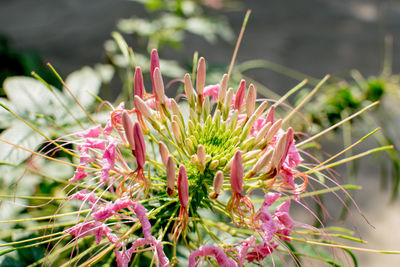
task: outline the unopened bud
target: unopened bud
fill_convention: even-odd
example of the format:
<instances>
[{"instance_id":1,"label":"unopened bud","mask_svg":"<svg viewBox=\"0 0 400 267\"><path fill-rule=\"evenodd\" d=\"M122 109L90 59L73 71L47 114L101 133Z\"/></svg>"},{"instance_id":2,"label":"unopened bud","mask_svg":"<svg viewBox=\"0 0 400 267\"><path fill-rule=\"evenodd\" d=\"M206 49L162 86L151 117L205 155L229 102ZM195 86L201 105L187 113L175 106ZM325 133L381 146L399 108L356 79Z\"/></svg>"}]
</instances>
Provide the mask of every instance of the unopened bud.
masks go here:
<instances>
[{"instance_id":1,"label":"unopened bud","mask_svg":"<svg viewBox=\"0 0 400 267\"><path fill-rule=\"evenodd\" d=\"M229 111L232 104L232 100L233 96L234 93L232 88L229 88L229 89L226 95L224 103L223 116L223 120L225 121L228 117Z\"/></svg>"},{"instance_id":2,"label":"unopened bud","mask_svg":"<svg viewBox=\"0 0 400 267\"><path fill-rule=\"evenodd\" d=\"M220 86L218 94L218 102L223 103L225 98L228 85L228 75L226 74L224 74L220 83Z\"/></svg>"},{"instance_id":3,"label":"unopened bud","mask_svg":"<svg viewBox=\"0 0 400 267\"><path fill-rule=\"evenodd\" d=\"M136 122L134 125L133 132L134 141L135 145L135 151L136 161L139 169L143 169L143 167L145 163L145 158L146 150L144 136L140 125Z\"/></svg>"},{"instance_id":4,"label":"unopened bud","mask_svg":"<svg viewBox=\"0 0 400 267\"><path fill-rule=\"evenodd\" d=\"M211 170L215 170L219 165L219 160L214 160L210 163L209 168Z\"/></svg>"},{"instance_id":5,"label":"unopened bud","mask_svg":"<svg viewBox=\"0 0 400 267\"><path fill-rule=\"evenodd\" d=\"M199 166L200 172L202 173L204 171L206 162L206 153L203 145L199 145L198 147L197 154L197 158Z\"/></svg>"},{"instance_id":6,"label":"unopened bud","mask_svg":"<svg viewBox=\"0 0 400 267\"><path fill-rule=\"evenodd\" d=\"M135 144L133 134L133 123L129 116L128 112L127 111L123 111L122 116L122 123L125 133L126 138L132 150L135 149Z\"/></svg>"},{"instance_id":7,"label":"unopened bud","mask_svg":"<svg viewBox=\"0 0 400 267\"><path fill-rule=\"evenodd\" d=\"M222 171L218 171L215 176L213 182L214 191L210 196L211 198L216 199L219 195L221 191L224 181L224 173Z\"/></svg>"},{"instance_id":8,"label":"unopened bud","mask_svg":"<svg viewBox=\"0 0 400 267\"><path fill-rule=\"evenodd\" d=\"M192 106L194 105L195 101L195 95L193 87L190 76L187 72L184 77L184 87L186 96L188 100L189 105Z\"/></svg>"},{"instance_id":9,"label":"unopened bud","mask_svg":"<svg viewBox=\"0 0 400 267\"><path fill-rule=\"evenodd\" d=\"M159 143L159 150L163 164L166 165L167 165L167 160L169 156L169 152L167 147L161 140Z\"/></svg>"},{"instance_id":10,"label":"unopened bud","mask_svg":"<svg viewBox=\"0 0 400 267\"><path fill-rule=\"evenodd\" d=\"M269 123L270 121L272 125L274 122L274 110L275 110L274 106L271 106L271 107L268 112L266 119Z\"/></svg>"},{"instance_id":11,"label":"unopened bud","mask_svg":"<svg viewBox=\"0 0 400 267\"><path fill-rule=\"evenodd\" d=\"M255 105L257 94L256 90L253 84L250 84L249 89L246 100L246 111L247 117L249 117L253 114L255 109Z\"/></svg>"},{"instance_id":12,"label":"unopened bud","mask_svg":"<svg viewBox=\"0 0 400 267\"><path fill-rule=\"evenodd\" d=\"M234 108L240 111L242 107L243 104L246 91L246 82L243 78L240 83L239 88L235 96Z\"/></svg>"},{"instance_id":13,"label":"unopened bud","mask_svg":"<svg viewBox=\"0 0 400 267\"><path fill-rule=\"evenodd\" d=\"M142 99L143 99L144 93L144 89L143 76L140 67L136 67L134 77L134 95L136 95Z\"/></svg>"},{"instance_id":14,"label":"unopened bud","mask_svg":"<svg viewBox=\"0 0 400 267\"><path fill-rule=\"evenodd\" d=\"M151 109L147 106L145 102L138 96L134 96L134 100L135 106L139 113L143 116L150 121L152 121L153 120L152 113Z\"/></svg>"},{"instance_id":15,"label":"unopened bud","mask_svg":"<svg viewBox=\"0 0 400 267\"><path fill-rule=\"evenodd\" d=\"M265 137L269 130L271 126L271 122L267 122L261 129L257 134L255 139L255 143L258 143Z\"/></svg>"},{"instance_id":16,"label":"unopened bud","mask_svg":"<svg viewBox=\"0 0 400 267\"><path fill-rule=\"evenodd\" d=\"M190 138L186 138L185 141L186 150L190 153L188 154L191 154L195 152L194 150L195 150L193 143Z\"/></svg>"},{"instance_id":17,"label":"unopened bud","mask_svg":"<svg viewBox=\"0 0 400 267\"><path fill-rule=\"evenodd\" d=\"M273 138L278 132L281 127L282 123L282 119L281 119L277 121L276 121L271 127L268 132L265 138L268 141L266 142L270 142Z\"/></svg>"},{"instance_id":18,"label":"unopened bud","mask_svg":"<svg viewBox=\"0 0 400 267\"><path fill-rule=\"evenodd\" d=\"M161 104L165 104L166 102L166 98L165 94L164 85L162 78L161 72L159 68L155 68L153 75L154 84L155 88L155 93L158 100Z\"/></svg>"},{"instance_id":19,"label":"unopened bud","mask_svg":"<svg viewBox=\"0 0 400 267\"><path fill-rule=\"evenodd\" d=\"M158 53L156 49L154 49L151 51L150 66L150 74L152 82L153 89L153 93L155 93L155 85L153 77L154 71L156 68L160 68L159 59Z\"/></svg>"},{"instance_id":20,"label":"unopened bud","mask_svg":"<svg viewBox=\"0 0 400 267\"><path fill-rule=\"evenodd\" d=\"M175 164L174 160L172 156L169 156L167 160L166 170L167 176L167 193L170 197L174 192L175 180L175 174L176 176L175 169Z\"/></svg>"},{"instance_id":21,"label":"unopened bud","mask_svg":"<svg viewBox=\"0 0 400 267\"><path fill-rule=\"evenodd\" d=\"M243 169L241 153L240 151L237 151L234 156L232 163L231 170L231 186L232 190L234 193L238 193L240 194L243 190Z\"/></svg>"},{"instance_id":22,"label":"unopened bud","mask_svg":"<svg viewBox=\"0 0 400 267\"><path fill-rule=\"evenodd\" d=\"M180 144L182 143L182 137L181 132L179 127L179 123L178 125L177 121L173 121L171 122L172 130L173 134L177 142Z\"/></svg>"},{"instance_id":23,"label":"unopened bud","mask_svg":"<svg viewBox=\"0 0 400 267\"><path fill-rule=\"evenodd\" d=\"M179 168L178 179L177 183L179 198L180 203L182 208L186 209L188 207L189 189L188 179L185 167L182 164Z\"/></svg>"},{"instance_id":24,"label":"unopened bud","mask_svg":"<svg viewBox=\"0 0 400 267\"><path fill-rule=\"evenodd\" d=\"M198 65L197 71L196 88L198 95L202 95L204 90L206 74L206 65L205 60L202 56L199 60Z\"/></svg>"},{"instance_id":25,"label":"unopened bud","mask_svg":"<svg viewBox=\"0 0 400 267\"><path fill-rule=\"evenodd\" d=\"M273 167L277 167L281 161L282 158L285 152L286 144L286 138L287 134L286 133L282 135L281 135L275 147L275 150L272 156L271 163L271 164Z\"/></svg>"},{"instance_id":26,"label":"unopened bud","mask_svg":"<svg viewBox=\"0 0 400 267\"><path fill-rule=\"evenodd\" d=\"M267 165L271 160L273 152L273 150L271 149L260 158L254 166L251 172L251 173L250 177L254 175L260 171L265 167L267 166Z\"/></svg>"},{"instance_id":27,"label":"unopened bud","mask_svg":"<svg viewBox=\"0 0 400 267\"><path fill-rule=\"evenodd\" d=\"M256 110L253 115L255 115L257 118L261 116L261 115L264 111L267 106L268 106L268 102L267 101L263 101L265 102L262 102L258 108Z\"/></svg>"}]
</instances>

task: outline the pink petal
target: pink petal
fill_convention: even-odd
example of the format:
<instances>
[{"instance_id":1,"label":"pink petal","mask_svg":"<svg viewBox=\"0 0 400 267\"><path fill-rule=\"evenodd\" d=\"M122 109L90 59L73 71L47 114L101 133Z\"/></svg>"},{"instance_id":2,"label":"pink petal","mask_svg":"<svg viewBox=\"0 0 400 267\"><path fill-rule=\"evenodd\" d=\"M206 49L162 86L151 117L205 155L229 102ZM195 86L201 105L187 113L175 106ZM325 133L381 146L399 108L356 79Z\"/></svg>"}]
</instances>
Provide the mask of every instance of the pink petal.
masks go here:
<instances>
[{"instance_id":1,"label":"pink petal","mask_svg":"<svg viewBox=\"0 0 400 267\"><path fill-rule=\"evenodd\" d=\"M97 138L101 133L101 129L102 131L101 125L97 125L97 126L90 128L84 131L80 132L75 135L78 137L90 137Z\"/></svg>"},{"instance_id":2,"label":"pink petal","mask_svg":"<svg viewBox=\"0 0 400 267\"><path fill-rule=\"evenodd\" d=\"M236 262L232 259L228 257L225 253L222 248L218 247L210 246L203 246L198 249L190 254L189 261L189 267L195 267L196 261L197 260L195 260L197 256L211 256L211 255L215 257L220 267L233 267L237 266Z\"/></svg>"}]
</instances>

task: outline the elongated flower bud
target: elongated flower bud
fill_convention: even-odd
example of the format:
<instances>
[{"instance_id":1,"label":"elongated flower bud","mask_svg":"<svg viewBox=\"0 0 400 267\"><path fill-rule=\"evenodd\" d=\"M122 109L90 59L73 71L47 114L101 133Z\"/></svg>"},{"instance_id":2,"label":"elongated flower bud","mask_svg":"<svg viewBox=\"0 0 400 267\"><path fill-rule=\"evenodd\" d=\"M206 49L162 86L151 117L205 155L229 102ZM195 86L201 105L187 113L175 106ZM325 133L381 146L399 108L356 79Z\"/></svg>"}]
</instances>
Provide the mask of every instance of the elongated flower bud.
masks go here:
<instances>
[{"instance_id":1,"label":"elongated flower bud","mask_svg":"<svg viewBox=\"0 0 400 267\"><path fill-rule=\"evenodd\" d=\"M224 103L223 114L223 120L226 120L228 116L230 108L232 104L232 100L233 96L234 93L232 88L229 88L229 90L227 92Z\"/></svg>"},{"instance_id":2,"label":"elongated flower bud","mask_svg":"<svg viewBox=\"0 0 400 267\"><path fill-rule=\"evenodd\" d=\"M125 133L126 138L132 150L135 149L135 144L133 134L133 123L129 116L128 112L127 111L123 111L122 116L122 123Z\"/></svg>"},{"instance_id":3,"label":"elongated flower bud","mask_svg":"<svg viewBox=\"0 0 400 267\"><path fill-rule=\"evenodd\" d=\"M249 89L246 100L246 111L247 117L249 117L253 114L255 109L255 105L257 94L256 90L253 84L250 84Z\"/></svg>"},{"instance_id":4,"label":"elongated flower bud","mask_svg":"<svg viewBox=\"0 0 400 267\"><path fill-rule=\"evenodd\" d=\"M218 94L218 102L219 102L223 103L225 98L228 85L228 75L226 74L224 74L220 83L220 86Z\"/></svg>"},{"instance_id":5,"label":"elongated flower bud","mask_svg":"<svg viewBox=\"0 0 400 267\"><path fill-rule=\"evenodd\" d=\"M282 135L277 142L274 153L273 153L271 161L271 165L274 167L278 167L279 163L280 163L283 156L285 152L286 146L286 138L287 134L286 133Z\"/></svg>"},{"instance_id":6,"label":"elongated flower bud","mask_svg":"<svg viewBox=\"0 0 400 267\"><path fill-rule=\"evenodd\" d=\"M189 189L188 179L185 167L182 164L179 168L178 178L177 183L179 198L180 203L182 207L186 209L188 207Z\"/></svg>"},{"instance_id":7,"label":"elongated flower bud","mask_svg":"<svg viewBox=\"0 0 400 267\"><path fill-rule=\"evenodd\" d=\"M266 167L269 162L271 161L272 157L274 151L271 148L271 150L264 154L257 162L253 168L251 172L251 176L252 176L260 171L265 167Z\"/></svg>"},{"instance_id":8,"label":"elongated flower bud","mask_svg":"<svg viewBox=\"0 0 400 267\"><path fill-rule=\"evenodd\" d=\"M279 164L280 167L284 162L288 154L290 147L293 142L293 137L294 137L293 133L293 129L290 127L287 132L286 135L286 140L285 149L283 155Z\"/></svg>"},{"instance_id":9,"label":"elongated flower bud","mask_svg":"<svg viewBox=\"0 0 400 267\"><path fill-rule=\"evenodd\" d=\"M146 150L144 136L141 128L139 124L139 123L136 122L133 129L133 133L135 145L135 153L137 164L139 169L143 169L143 167L145 163L145 156Z\"/></svg>"},{"instance_id":10,"label":"elongated flower bud","mask_svg":"<svg viewBox=\"0 0 400 267\"><path fill-rule=\"evenodd\" d=\"M274 106L271 106L271 107L268 112L266 119L267 121L272 123L273 125L274 121L274 108L275 110Z\"/></svg>"},{"instance_id":11,"label":"elongated flower bud","mask_svg":"<svg viewBox=\"0 0 400 267\"><path fill-rule=\"evenodd\" d=\"M175 169L175 164L174 160L172 156L169 156L167 160L166 168L167 178L167 193L170 197L174 192L175 180L175 174L176 176Z\"/></svg>"},{"instance_id":12,"label":"elongated flower bud","mask_svg":"<svg viewBox=\"0 0 400 267\"><path fill-rule=\"evenodd\" d=\"M240 151L237 151L234 156L231 168L231 186L232 190L234 193L238 193L240 194L243 190L243 173L242 156Z\"/></svg>"},{"instance_id":13,"label":"elongated flower bud","mask_svg":"<svg viewBox=\"0 0 400 267\"><path fill-rule=\"evenodd\" d=\"M191 79L189 74L187 72L184 77L184 87L186 96L188 100L189 105L192 106L195 104L195 95Z\"/></svg>"},{"instance_id":14,"label":"elongated flower bud","mask_svg":"<svg viewBox=\"0 0 400 267\"><path fill-rule=\"evenodd\" d=\"M260 105L256 110L253 115L255 115L258 119L264 111L267 106L268 106L268 102L266 101L265 101L260 104Z\"/></svg>"},{"instance_id":15,"label":"elongated flower bud","mask_svg":"<svg viewBox=\"0 0 400 267\"><path fill-rule=\"evenodd\" d=\"M153 93L155 93L155 85L153 77L154 71L156 68L160 68L159 59L158 53L156 49L153 49L151 53L150 64L150 74L152 82L153 89Z\"/></svg>"},{"instance_id":16,"label":"elongated flower bud","mask_svg":"<svg viewBox=\"0 0 400 267\"><path fill-rule=\"evenodd\" d=\"M271 122L267 122L261 129L257 134L255 139L255 143L257 144L265 137L269 130L271 126Z\"/></svg>"},{"instance_id":17,"label":"elongated flower bud","mask_svg":"<svg viewBox=\"0 0 400 267\"><path fill-rule=\"evenodd\" d=\"M172 130L174 136L177 142L180 144L182 143L182 137L178 122L174 120L174 121L171 122Z\"/></svg>"},{"instance_id":18,"label":"elongated flower bud","mask_svg":"<svg viewBox=\"0 0 400 267\"><path fill-rule=\"evenodd\" d=\"M221 191L224 181L224 173L222 171L218 171L215 176L213 182L214 192L210 194L210 197L214 199L216 199L219 195Z\"/></svg>"},{"instance_id":19,"label":"elongated flower bud","mask_svg":"<svg viewBox=\"0 0 400 267\"><path fill-rule=\"evenodd\" d=\"M197 158L199 166L200 172L203 172L205 168L206 160L206 153L203 145L199 145L198 147L197 154Z\"/></svg>"},{"instance_id":20,"label":"elongated flower bud","mask_svg":"<svg viewBox=\"0 0 400 267\"><path fill-rule=\"evenodd\" d=\"M159 150L163 164L166 165L167 165L167 160L169 156L169 152L167 147L161 140L159 143Z\"/></svg>"},{"instance_id":21,"label":"elongated flower bud","mask_svg":"<svg viewBox=\"0 0 400 267\"><path fill-rule=\"evenodd\" d=\"M240 111L241 108L243 104L246 91L246 81L242 79L240 83L239 88L235 96L235 99L234 108Z\"/></svg>"},{"instance_id":22,"label":"elongated flower bud","mask_svg":"<svg viewBox=\"0 0 400 267\"><path fill-rule=\"evenodd\" d=\"M180 116L180 112L179 107L175 100L172 97L171 100L171 107L173 114L173 115Z\"/></svg>"},{"instance_id":23,"label":"elongated flower bud","mask_svg":"<svg viewBox=\"0 0 400 267\"><path fill-rule=\"evenodd\" d=\"M205 86L206 70L206 66L205 59L202 57L199 59L197 71L196 88L197 92L199 95L203 94L204 86Z\"/></svg>"},{"instance_id":24,"label":"elongated flower bud","mask_svg":"<svg viewBox=\"0 0 400 267\"><path fill-rule=\"evenodd\" d=\"M269 143L272 139L277 133L281 127L282 123L282 119L281 119L277 121L271 126L271 127L268 132L266 137L266 141L267 139Z\"/></svg>"},{"instance_id":25,"label":"elongated flower bud","mask_svg":"<svg viewBox=\"0 0 400 267\"><path fill-rule=\"evenodd\" d=\"M136 95L143 99L144 93L144 89L143 76L140 67L136 67L134 77L134 95Z\"/></svg>"},{"instance_id":26,"label":"elongated flower bud","mask_svg":"<svg viewBox=\"0 0 400 267\"><path fill-rule=\"evenodd\" d=\"M154 86L155 93L157 98L161 104L165 104L166 102L166 98L165 94L164 85L160 69L158 67L156 68L155 69L153 75L154 84L155 88Z\"/></svg>"},{"instance_id":27,"label":"elongated flower bud","mask_svg":"<svg viewBox=\"0 0 400 267\"><path fill-rule=\"evenodd\" d=\"M152 112L151 110L146 104L140 97L135 95L134 97L134 101L136 109L140 112L139 113L147 119L151 121L153 120L152 116Z\"/></svg>"}]
</instances>

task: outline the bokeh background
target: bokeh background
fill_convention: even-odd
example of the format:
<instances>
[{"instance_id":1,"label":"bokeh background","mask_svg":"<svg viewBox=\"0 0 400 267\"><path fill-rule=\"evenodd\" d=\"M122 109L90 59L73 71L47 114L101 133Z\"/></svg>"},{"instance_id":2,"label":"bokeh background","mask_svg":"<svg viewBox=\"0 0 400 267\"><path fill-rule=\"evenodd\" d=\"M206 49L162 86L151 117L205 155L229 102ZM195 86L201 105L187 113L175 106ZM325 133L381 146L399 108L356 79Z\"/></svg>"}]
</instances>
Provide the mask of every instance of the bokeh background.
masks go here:
<instances>
[{"instance_id":1,"label":"bokeh background","mask_svg":"<svg viewBox=\"0 0 400 267\"><path fill-rule=\"evenodd\" d=\"M238 62L255 59L265 59L291 68L314 77L320 78L327 74L345 73L352 69L358 69L364 76L379 75L382 69L385 36L391 35L393 39L393 73L398 73L400 69L400 1L378 0L373 1L365 0L286 0L282 1L262 0L237 1L236 7L214 10L214 15L226 15L235 35L238 34L246 10L251 8L252 14L245 33L238 57ZM145 16L146 12L142 5L128 0L36 0L1 0L0 5L0 67L3 75L20 74L32 70L40 72L45 69L44 62L51 62L63 76L85 65L92 65L105 62L104 44L120 19L135 16ZM355 194L355 198L364 214L375 228L372 228L354 209L352 214L361 237L369 241L367 247L390 250L400 250L400 207L399 200L389 204L390 191L380 190L379 167L364 161L357 176L357 183L363 186L363 190ZM233 44L220 39L211 43L196 35L190 34L185 39L183 45L179 51L168 47L164 53L166 59L177 59L183 64L187 64L196 50L212 64L229 64L233 50ZM249 76L278 93L282 93L294 86L298 82L286 76L266 69L260 69L249 72ZM395 255L383 255L367 253L357 253L359 257L359 266L399 266L400 257ZM27 63L23 66L9 64L17 57L22 57ZM119 91L119 84L116 80L113 84L113 90ZM342 224L353 225L350 219ZM328 141L327 146L334 147L334 143ZM136 44L130 43L134 50Z\"/></svg>"}]
</instances>

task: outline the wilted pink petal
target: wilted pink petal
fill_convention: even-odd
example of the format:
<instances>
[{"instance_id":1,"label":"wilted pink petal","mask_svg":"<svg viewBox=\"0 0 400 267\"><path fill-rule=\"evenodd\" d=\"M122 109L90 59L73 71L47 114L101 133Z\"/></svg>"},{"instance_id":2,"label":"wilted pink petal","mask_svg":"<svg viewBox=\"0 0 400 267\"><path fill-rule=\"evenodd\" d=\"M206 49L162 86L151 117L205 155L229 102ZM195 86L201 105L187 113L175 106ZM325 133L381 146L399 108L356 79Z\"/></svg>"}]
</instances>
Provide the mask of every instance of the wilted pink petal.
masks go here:
<instances>
[{"instance_id":1,"label":"wilted pink petal","mask_svg":"<svg viewBox=\"0 0 400 267\"><path fill-rule=\"evenodd\" d=\"M293 173L292 169L286 166L286 164L284 164L281 168L279 173L282 178L283 182L287 185L288 185L293 189L295 189L295 186Z\"/></svg>"},{"instance_id":2,"label":"wilted pink petal","mask_svg":"<svg viewBox=\"0 0 400 267\"><path fill-rule=\"evenodd\" d=\"M109 138L109 143L107 147L104 152L103 157L102 164L103 162L101 177L101 182L104 183L108 180L109 176L109 171L114 167L116 155L116 142L113 138Z\"/></svg>"},{"instance_id":3,"label":"wilted pink petal","mask_svg":"<svg viewBox=\"0 0 400 267\"><path fill-rule=\"evenodd\" d=\"M233 267L237 266L236 262L232 259L228 257L225 253L222 248L213 246L203 246L198 249L190 254L189 259L189 267L195 267L196 263L196 257L207 256L214 256L217 261L219 266L222 267Z\"/></svg>"},{"instance_id":4,"label":"wilted pink petal","mask_svg":"<svg viewBox=\"0 0 400 267\"><path fill-rule=\"evenodd\" d=\"M143 76L141 70L140 66L136 67L134 77L134 94L143 99L144 93L144 89Z\"/></svg>"},{"instance_id":5,"label":"wilted pink petal","mask_svg":"<svg viewBox=\"0 0 400 267\"><path fill-rule=\"evenodd\" d=\"M144 137L140 124L136 122L133 129L133 134L135 146L135 153L137 164L139 169L143 169L143 167L145 163L145 159L146 149L145 144Z\"/></svg>"},{"instance_id":6,"label":"wilted pink petal","mask_svg":"<svg viewBox=\"0 0 400 267\"><path fill-rule=\"evenodd\" d=\"M206 96L212 96L212 100L215 102L219 101L218 100L219 91L220 87L220 84L216 84L214 85L209 85L204 88L203 95Z\"/></svg>"},{"instance_id":7,"label":"wilted pink petal","mask_svg":"<svg viewBox=\"0 0 400 267\"><path fill-rule=\"evenodd\" d=\"M185 168L182 164L179 168L178 178L177 183L179 198L179 199L181 206L182 207L186 209L188 205L189 190L188 179Z\"/></svg>"},{"instance_id":8,"label":"wilted pink petal","mask_svg":"<svg viewBox=\"0 0 400 267\"><path fill-rule=\"evenodd\" d=\"M106 144L105 140L100 139L88 138L87 138L85 143L84 145L89 148L104 150L106 146Z\"/></svg>"},{"instance_id":9,"label":"wilted pink petal","mask_svg":"<svg viewBox=\"0 0 400 267\"><path fill-rule=\"evenodd\" d=\"M136 215L140 222L142 227L142 231L145 239L148 240L152 240L151 229L151 224L149 223L148 218L146 214L147 210L139 203L135 202L133 208Z\"/></svg>"},{"instance_id":10,"label":"wilted pink petal","mask_svg":"<svg viewBox=\"0 0 400 267\"><path fill-rule=\"evenodd\" d=\"M246 93L246 82L245 80L241 80L238 91L237 92L235 96L234 108L240 111L240 110L242 107L244 102L244 98Z\"/></svg>"},{"instance_id":11,"label":"wilted pink petal","mask_svg":"<svg viewBox=\"0 0 400 267\"><path fill-rule=\"evenodd\" d=\"M154 239L153 243L155 247L157 254L159 262L161 267L169 267L169 260L166 256L163 250L162 243L155 240Z\"/></svg>"},{"instance_id":12,"label":"wilted pink petal","mask_svg":"<svg viewBox=\"0 0 400 267\"><path fill-rule=\"evenodd\" d=\"M271 192L264 195L264 201L263 206L267 206L269 207L282 195L280 194L275 192Z\"/></svg>"},{"instance_id":13,"label":"wilted pink petal","mask_svg":"<svg viewBox=\"0 0 400 267\"><path fill-rule=\"evenodd\" d=\"M110 135L113 129L113 122L114 121L114 122L118 124L122 124L122 120L121 122L122 116L122 111L125 109L125 104L126 103L122 102L113 110L116 111L116 110L121 111L120 113L116 113L113 118L108 119L104 128L103 133L105 135ZM110 112L110 117L112 113L113 112ZM112 119L114 120L112 121Z\"/></svg>"},{"instance_id":14,"label":"wilted pink petal","mask_svg":"<svg viewBox=\"0 0 400 267\"><path fill-rule=\"evenodd\" d=\"M86 201L90 204L91 204L95 203L98 199L98 197L92 192L90 193L89 194L87 189L86 189L79 191L75 193L70 196L69 196L68 200L77 199L82 201Z\"/></svg>"},{"instance_id":15,"label":"wilted pink petal","mask_svg":"<svg viewBox=\"0 0 400 267\"><path fill-rule=\"evenodd\" d=\"M250 237L243 241L241 245L237 248L238 253L237 257L238 261L238 266L241 267L243 264L247 256L248 252L248 250L256 244L256 239L254 236L250 236Z\"/></svg>"},{"instance_id":16,"label":"wilted pink petal","mask_svg":"<svg viewBox=\"0 0 400 267\"><path fill-rule=\"evenodd\" d=\"M261 244L257 244L253 247L252 251L247 254L247 261L250 263L254 261L258 261L259 262L269 255L276 249L277 245L276 244L272 244L262 243Z\"/></svg>"},{"instance_id":17,"label":"wilted pink petal","mask_svg":"<svg viewBox=\"0 0 400 267\"><path fill-rule=\"evenodd\" d=\"M74 174L73 178L69 179L69 182L75 182L85 178L86 176L87 178L87 174L85 173L83 168L77 168L77 169Z\"/></svg>"},{"instance_id":18,"label":"wilted pink petal","mask_svg":"<svg viewBox=\"0 0 400 267\"><path fill-rule=\"evenodd\" d=\"M97 138L101 133L101 129L102 131L101 125L97 125L97 126L90 128L84 131L80 132L75 135L78 137L90 137Z\"/></svg>"},{"instance_id":19,"label":"wilted pink petal","mask_svg":"<svg viewBox=\"0 0 400 267\"><path fill-rule=\"evenodd\" d=\"M132 249L128 249L128 250L119 251L115 250L114 253L115 251L117 266L120 267L128 267L129 262L130 262L133 251Z\"/></svg>"},{"instance_id":20,"label":"wilted pink petal","mask_svg":"<svg viewBox=\"0 0 400 267\"><path fill-rule=\"evenodd\" d=\"M112 231L113 230L104 224L99 222L82 222L64 231L67 233L76 237L77 238L81 238L90 235L94 235L96 243L99 244L103 235L107 237L111 243L116 244L118 240L118 237L114 234L111 233ZM117 244L116 247L120 247L120 244Z\"/></svg>"},{"instance_id":21,"label":"wilted pink petal","mask_svg":"<svg viewBox=\"0 0 400 267\"><path fill-rule=\"evenodd\" d=\"M80 164L84 166L89 162L93 159L92 158L89 154L88 147L84 145L78 145L79 154Z\"/></svg>"},{"instance_id":22,"label":"wilted pink petal","mask_svg":"<svg viewBox=\"0 0 400 267\"><path fill-rule=\"evenodd\" d=\"M262 237L264 242L269 243L272 239L277 229L275 222L272 217L272 216L269 211L268 206L264 206L260 208L258 216L262 223L261 226L261 230L263 231L263 235Z\"/></svg>"},{"instance_id":23,"label":"wilted pink petal","mask_svg":"<svg viewBox=\"0 0 400 267\"><path fill-rule=\"evenodd\" d=\"M241 152L237 151L234 156L234 157L231 168L231 186L232 190L234 193L238 193L240 194L243 190L243 169Z\"/></svg>"},{"instance_id":24,"label":"wilted pink petal","mask_svg":"<svg viewBox=\"0 0 400 267\"><path fill-rule=\"evenodd\" d=\"M112 203L108 203L100 208L95 212L92 215L93 218L97 221L101 221L107 219L112 216L116 213L113 208L114 206L114 204Z\"/></svg>"}]
</instances>

